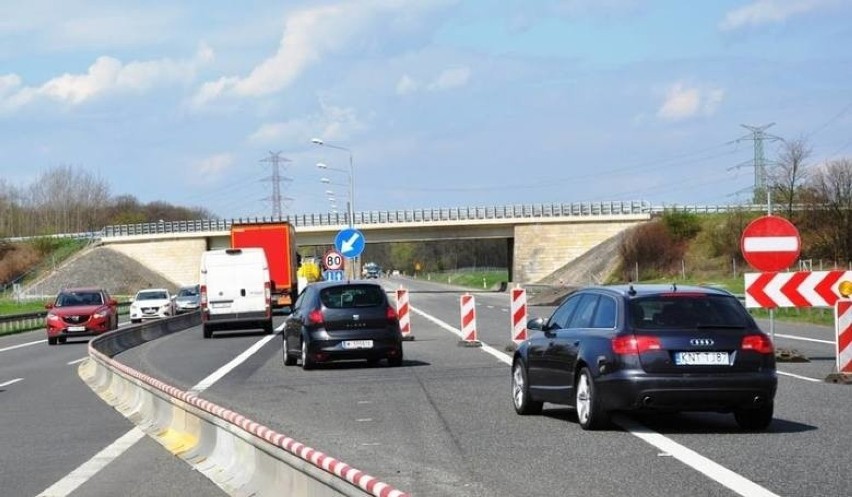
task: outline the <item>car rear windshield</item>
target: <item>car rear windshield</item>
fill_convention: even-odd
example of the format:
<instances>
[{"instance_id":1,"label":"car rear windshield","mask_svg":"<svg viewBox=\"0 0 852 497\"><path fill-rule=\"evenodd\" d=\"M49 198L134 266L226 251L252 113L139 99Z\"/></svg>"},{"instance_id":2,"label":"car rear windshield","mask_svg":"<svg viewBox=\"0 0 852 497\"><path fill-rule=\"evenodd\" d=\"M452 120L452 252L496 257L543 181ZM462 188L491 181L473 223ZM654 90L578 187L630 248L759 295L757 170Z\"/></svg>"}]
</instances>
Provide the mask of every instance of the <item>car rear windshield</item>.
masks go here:
<instances>
[{"instance_id":1,"label":"car rear windshield","mask_svg":"<svg viewBox=\"0 0 852 497\"><path fill-rule=\"evenodd\" d=\"M156 291L150 291L148 292L140 292L137 296L137 300L160 300L167 299L168 297L166 292Z\"/></svg>"},{"instance_id":2,"label":"car rear windshield","mask_svg":"<svg viewBox=\"0 0 852 497\"><path fill-rule=\"evenodd\" d=\"M637 298L632 300L629 306L630 318L634 327L648 329L676 329L706 327L741 328L748 327L751 321L747 312L740 302L732 296L701 294L672 293Z\"/></svg>"},{"instance_id":3,"label":"car rear windshield","mask_svg":"<svg viewBox=\"0 0 852 497\"><path fill-rule=\"evenodd\" d=\"M348 286L342 286L332 287L321 290L320 295L320 299L323 305L327 308L333 309L340 308L367 307L372 307L384 305L386 300L384 290L377 286L373 285L350 285Z\"/></svg>"},{"instance_id":4,"label":"car rear windshield","mask_svg":"<svg viewBox=\"0 0 852 497\"><path fill-rule=\"evenodd\" d=\"M103 304L103 299L101 294L96 292L67 292L58 295L55 305L57 307L81 306L90 305L99 305Z\"/></svg>"},{"instance_id":5,"label":"car rear windshield","mask_svg":"<svg viewBox=\"0 0 852 497\"><path fill-rule=\"evenodd\" d=\"M194 287L189 287L191 288L183 288L179 290L178 296L195 296L199 294L198 288Z\"/></svg>"}]
</instances>

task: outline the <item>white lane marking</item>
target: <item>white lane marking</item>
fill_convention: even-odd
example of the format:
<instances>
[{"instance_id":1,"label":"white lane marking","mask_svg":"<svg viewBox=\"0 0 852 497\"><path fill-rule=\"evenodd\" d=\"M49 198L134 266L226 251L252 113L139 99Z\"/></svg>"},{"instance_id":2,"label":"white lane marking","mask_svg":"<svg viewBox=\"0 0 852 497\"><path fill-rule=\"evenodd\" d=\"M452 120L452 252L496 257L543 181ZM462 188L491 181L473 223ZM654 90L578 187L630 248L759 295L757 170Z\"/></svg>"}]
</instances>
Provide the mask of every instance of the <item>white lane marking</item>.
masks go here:
<instances>
[{"instance_id":1,"label":"white lane marking","mask_svg":"<svg viewBox=\"0 0 852 497\"><path fill-rule=\"evenodd\" d=\"M625 422L619 421L624 416L616 416L619 425L631 434L656 447L666 454L679 460L688 466L736 492L743 496L754 497L778 497L777 495L736 473L725 468L717 463L638 423L625 418ZM461 337L461 331L440 320L417 309L410 307L411 311L420 315L441 327ZM511 357L483 343L482 349L507 364L511 365Z\"/></svg>"},{"instance_id":2,"label":"white lane marking","mask_svg":"<svg viewBox=\"0 0 852 497\"><path fill-rule=\"evenodd\" d=\"M145 433L135 426L134 428L63 478L36 496L39 497L65 497L74 491L145 436Z\"/></svg>"},{"instance_id":3,"label":"white lane marking","mask_svg":"<svg viewBox=\"0 0 852 497\"><path fill-rule=\"evenodd\" d=\"M278 332L272 335L264 337L232 360L191 388L188 393L193 394L197 394L205 390L214 384L231 371L245 361L259 350L267 343L274 338L278 336Z\"/></svg>"},{"instance_id":4,"label":"white lane marking","mask_svg":"<svg viewBox=\"0 0 852 497\"><path fill-rule=\"evenodd\" d=\"M780 371L776 370L777 374L795 378L807 381L814 382L818 382L822 384L823 380L816 379L808 377L790 373Z\"/></svg>"},{"instance_id":5,"label":"white lane marking","mask_svg":"<svg viewBox=\"0 0 852 497\"><path fill-rule=\"evenodd\" d=\"M420 310L410 306L410 310L431 321L440 327L458 336L463 339L463 336L461 331L442 321ZM504 353L482 342L481 349L508 365L511 365L511 357Z\"/></svg>"},{"instance_id":6,"label":"white lane marking","mask_svg":"<svg viewBox=\"0 0 852 497\"><path fill-rule=\"evenodd\" d=\"M21 381L24 379L22 378L18 378L2 383L0 383L0 388L6 387Z\"/></svg>"},{"instance_id":7,"label":"white lane marking","mask_svg":"<svg viewBox=\"0 0 852 497\"><path fill-rule=\"evenodd\" d=\"M628 432L699 472L730 489L740 495L751 497L778 497L778 495L684 446L660 434L633 420L621 415L615 415L613 420L628 431Z\"/></svg>"},{"instance_id":8,"label":"white lane marking","mask_svg":"<svg viewBox=\"0 0 852 497\"><path fill-rule=\"evenodd\" d=\"M831 340L825 340L810 338L796 336L783 334L775 333L775 336L778 337L795 340L806 341L826 344L835 345L835 341Z\"/></svg>"},{"instance_id":9,"label":"white lane marking","mask_svg":"<svg viewBox=\"0 0 852 497\"><path fill-rule=\"evenodd\" d=\"M86 360L89 357L84 357L67 363L68 365L72 365L77 364Z\"/></svg>"},{"instance_id":10,"label":"white lane marking","mask_svg":"<svg viewBox=\"0 0 852 497\"><path fill-rule=\"evenodd\" d=\"M0 348L0 352L2 352L12 350L43 343L48 342L46 341L48 340L44 339L43 340L39 340L16 345L3 348Z\"/></svg>"},{"instance_id":11,"label":"white lane marking","mask_svg":"<svg viewBox=\"0 0 852 497\"><path fill-rule=\"evenodd\" d=\"M44 491L35 497L66 497L130 448L146 435L138 427L134 427L127 433ZM238 356L239 363L236 358L191 388L193 392L200 392L211 386L228 372L247 359L261 347L261 346L279 334L265 337Z\"/></svg>"}]
</instances>

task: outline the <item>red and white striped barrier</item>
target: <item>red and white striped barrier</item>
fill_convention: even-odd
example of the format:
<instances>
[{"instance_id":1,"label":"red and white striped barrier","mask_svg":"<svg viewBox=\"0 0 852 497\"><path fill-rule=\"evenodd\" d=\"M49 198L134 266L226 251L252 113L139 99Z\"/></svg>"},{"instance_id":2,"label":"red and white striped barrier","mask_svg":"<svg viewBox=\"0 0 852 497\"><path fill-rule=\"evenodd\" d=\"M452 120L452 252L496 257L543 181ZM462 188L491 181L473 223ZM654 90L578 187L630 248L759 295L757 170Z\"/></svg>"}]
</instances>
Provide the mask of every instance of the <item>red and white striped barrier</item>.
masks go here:
<instances>
[{"instance_id":1,"label":"red and white striped barrier","mask_svg":"<svg viewBox=\"0 0 852 497\"><path fill-rule=\"evenodd\" d=\"M396 291L396 308L401 332L404 340L409 340L413 339L413 335L411 333L410 314L408 290L401 286Z\"/></svg>"},{"instance_id":2,"label":"red and white striped barrier","mask_svg":"<svg viewBox=\"0 0 852 497\"><path fill-rule=\"evenodd\" d=\"M477 336L475 297L469 294L465 294L460 297L461 327L463 341L467 344L479 344Z\"/></svg>"},{"instance_id":3,"label":"red and white striped barrier","mask_svg":"<svg viewBox=\"0 0 852 497\"><path fill-rule=\"evenodd\" d=\"M528 319L527 306L526 290L520 287L511 289L511 301L512 337L513 342L517 345L526 340L527 336L527 331L526 324Z\"/></svg>"},{"instance_id":4,"label":"red and white striped barrier","mask_svg":"<svg viewBox=\"0 0 852 497\"><path fill-rule=\"evenodd\" d=\"M852 301L848 300L838 300L835 306L836 339L837 361L837 369L839 373L852 373Z\"/></svg>"}]
</instances>

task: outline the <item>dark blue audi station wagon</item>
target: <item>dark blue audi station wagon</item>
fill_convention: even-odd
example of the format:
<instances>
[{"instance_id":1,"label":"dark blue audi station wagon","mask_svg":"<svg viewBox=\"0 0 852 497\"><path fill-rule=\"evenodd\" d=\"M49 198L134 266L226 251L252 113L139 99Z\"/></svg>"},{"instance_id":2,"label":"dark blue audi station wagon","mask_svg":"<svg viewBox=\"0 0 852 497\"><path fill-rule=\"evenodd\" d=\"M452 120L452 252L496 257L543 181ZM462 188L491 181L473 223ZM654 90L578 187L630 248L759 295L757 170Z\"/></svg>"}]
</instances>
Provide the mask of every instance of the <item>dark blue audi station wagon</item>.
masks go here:
<instances>
[{"instance_id":1,"label":"dark blue audi station wagon","mask_svg":"<svg viewBox=\"0 0 852 497\"><path fill-rule=\"evenodd\" d=\"M772 420L777 382L774 347L769 336L761 331L749 313L735 296L724 290L695 286L625 284L621 285L587 287L574 292L559 305L548 319L538 318L529 320L530 338L520 344L514 355L512 369L512 401L518 414L539 414L545 402L574 406L582 429L597 429L608 425L610 414L619 411L708 411L732 413L741 429L757 431L767 428Z\"/></svg>"}]
</instances>

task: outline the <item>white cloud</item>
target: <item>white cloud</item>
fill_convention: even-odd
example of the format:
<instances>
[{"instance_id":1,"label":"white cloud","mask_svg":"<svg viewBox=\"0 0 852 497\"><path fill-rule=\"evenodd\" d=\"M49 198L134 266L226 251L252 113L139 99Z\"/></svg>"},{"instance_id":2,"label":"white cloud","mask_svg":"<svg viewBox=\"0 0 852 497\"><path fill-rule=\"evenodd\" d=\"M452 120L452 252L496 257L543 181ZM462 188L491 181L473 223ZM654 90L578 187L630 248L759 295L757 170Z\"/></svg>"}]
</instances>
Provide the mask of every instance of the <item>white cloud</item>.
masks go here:
<instances>
[{"instance_id":1,"label":"white cloud","mask_svg":"<svg viewBox=\"0 0 852 497\"><path fill-rule=\"evenodd\" d=\"M312 138L320 137L329 142L347 140L356 132L366 129L366 125L357 117L356 109L332 106L320 101L321 109L320 113L315 114L282 122L266 123L259 128L249 137L249 141L256 144L265 145L280 143L309 143Z\"/></svg>"},{"instance_id":2,"label":"white cloud","mask_svg":"<svg viewBox=\"0 0 852 497\"><path fill-rule=\"evenodd\" d=\"M187 84L193 80L197 67L212 60L213 54L209 47L202 44L193 60L175 60L166 58L148 61L136 61L125 64L119 60L108 56L99 57L83 74L64 74L54 78L37 87L23 87L17 75L0 76L0 108L11 110L41 98L73 105L77 105L104 95L128 93L140 94L157 87L177 83Z\"/></svg>"},{"instance_id":3,"label":"white cloud","mask_svg":"<svg viewBox=\"0 0 852 497\"><path fill-rule=\"evenodd\" d=\"M723 21L718 25L721 30L733 30L749 26L754 26L773 23L781 23L793 16L813 11L838 4L841 0L755 0L750 4L727 12Z\"/></svg>"},{"instance_id":4,"label":"white cloud","mask_svg":"<svg viewBox=\"0 0 852 497\"><path fill-rule=\"evenodd\" d=\"M471 72L470 68L466 67L458 67L444 70L430 82L424 86L407 74L403 75L398 82L396 86L396 93L399 95L405 95L414 93L422 89L432 92L444 91L463 86L467 84L470 78Z\"/></svg>"},{"instance_id":5,"label":"white cloud","mask_svg":"<svg viewBox=\"0 0 852 497\"><path fill-rule=\"evenodd\" d=\"M714 114L724 97L724 90L717 88L710 88L704 89L697 87L688 87L682 82L677 82L666 91L666 99L655 115L659 118L672 121L681 120L700 115L707 116Z\"/></svg>"},{"instance_id":6,"label":"white cloud","mask_svg":"<svg viewBox=\"0 0 852 497\"><path fill-rule=\"evenodd\" d=\"M404 74L397 83L396 88L396 93L399 95L404 95L416 92L419 88L419 84L412 78L408 75Z\"/></svg>"},{"instance_id":7,"label":"white cloud","mask_svg":"<svg viewBox=\"0 0 852 497\"><path fill-rule=\"evenodd\" d=\"M456 68L444 70L428 87L429 90L434 91L441 91L463 86L466 85L470 77L471 72L468 67L459 67L461 68Z\"/></svg>"},{"instance_id":8,"label":"white cloud","mask_svg":"<svg viewBox=\"0 0 852 497\"><path fill-rule=\"evenodd\" d=\"M210 156L200 160L191 165L194 172L193 177L199 179L203 182L208 184L214 182L236 163L233 155L229 153L223 153Z\"/></svg>"},{"instance_id":9,"label":"white cloud","mask_svg":"<svg viewBox=\"0 0 852 497\"><path fill-rule=\"evenodd\" d=\"M308 67L317 63L326 55L349 47L352 42L375 28L385 17L395 15L409 17L421 10L427 10L446 4L448 0L421 1L415 4L401 0L367 0L360 2L345 2L300 10L293 13L286 20L283 34L276 53L262 61L245 76L224 76L214 81L205 82L191 101L196 106L201 106L222 97L240 98L260 97L280 92L297 80Z\"/></svg>"}]
</instances>

